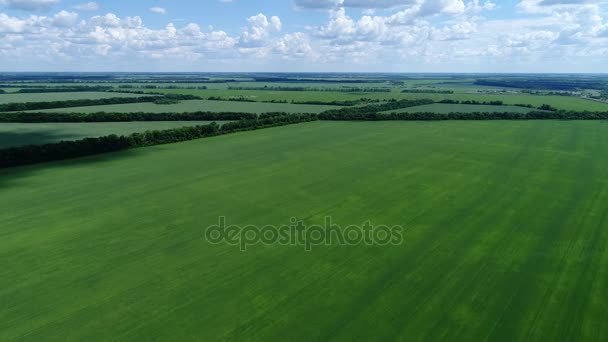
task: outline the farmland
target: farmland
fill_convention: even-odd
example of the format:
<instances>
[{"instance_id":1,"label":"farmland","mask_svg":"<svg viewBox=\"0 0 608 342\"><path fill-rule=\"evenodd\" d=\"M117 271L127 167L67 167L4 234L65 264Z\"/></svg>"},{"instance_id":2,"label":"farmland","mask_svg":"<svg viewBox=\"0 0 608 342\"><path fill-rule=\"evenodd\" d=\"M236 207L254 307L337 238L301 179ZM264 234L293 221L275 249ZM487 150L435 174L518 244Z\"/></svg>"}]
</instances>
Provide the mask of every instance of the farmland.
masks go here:
<instances>
[{"instance_id":1,"label":"farmland","mask_svg":"<svg viewBox=\"0 0 608 342\"><path fill-rule=\"evenodd\" d=\"M461 93L449 94L403 93L394 91L390 93L353 93L331 92L317 92L305 91L301 92L283 91L238 90L216 90L158 89L153 91L174 94L189 94L205 97L218 97L226 99L242 97L248 99L258 101L268 101L277 100L301 102L310 101L351 101L366 98L379 100L402 99L429 99L440 101L445 99L461 101L478 101L482 102L501 101L508 105L527 104L538 107L544 104L550 104L558 109L584 111L608 111L608 104L575 97L548 95L505 94Z\"/></svg>"},{"instance_id":2,"label":"farmland","mask_svg":"<svg viewBox=\"0 0 608 342\"><path fill-rule=\"evenodd\" d=\"M0 94L0 252L0 341L129 340L248 340L269 341L298 340L603 341L608 334L608 252L608 78L602 76L430 74L224 74L34 73L25 75L1 73ZM255 241L244 252L230 242L212 243L204 233L224 216L229 225L264 227L285 225L300 220L306 226L323 225L328 216L342 233L351 225L403 226L403 239L390 245L334 243L314 245L309 252L302 245ZM30 93L7 94L20 88Z\"/></svg>"},{"instance_id":3,"label":"farmland","mask_svg":"<svg viewBox=\"0 0 608 342\"><path fill-rule=\"evenodd\" d=\"M147 340L228 339L283 340L295 334L319 340L543 340L600 340L608 334L606 324L608 270L606 216L608 158L606 154L608 127L604 122L563 122L551 121L455 122L314 122L74 160L0 171L3 269L0 279L0 340ZM202 231L223 215L233 224L284 224L294 215L308 223L321 223L327 214L340 225L359 224L368 219L377 224L401 225L406 228L403 244L392 246L318 246L309 253L297 247L256 245L245 253L232 246L208 244Z\"/></svg>"},{"instance_id":4,"label":"farmland","mask_svg":"<svg viewBox=\"0 0 608 342\"><path fill-rule=\"evenodd\" d=\"M218 112L237 112L260 113L270 112L305 113L319 113L326 110L340 108L336 106L314 105L304 105L277 103L265 103L234 101L218 101L196 100L191 100L187 101L183 101L177 104L165 105L159 105L152 103L140 103L109 105L80 107L64 108L44 110L44 112L54 112L58 113L65 112L91 113L100 112L117 112L121 113L136 112L165 113L168 112L195 112L199 111ZM32 112L39 112L38 109Z\"/></svg>"},{"instance_id":5,"label":"farmland","mask_svg":"<svg viewBox=\"0 0 608 342\"><path fill-rule=\"evenodd\" d=\"M28 145L33 145L50 143L65 140L75 140L90 137L95 137L113 134L122 135L126 135L137 132L142 132L148 130L160 130L188 126L209 124L209 122L199 121L168 121L166 122L115 122L93 123L6 123L0 124L0 149L4 148Z\"/></svg>"}]
</instances>

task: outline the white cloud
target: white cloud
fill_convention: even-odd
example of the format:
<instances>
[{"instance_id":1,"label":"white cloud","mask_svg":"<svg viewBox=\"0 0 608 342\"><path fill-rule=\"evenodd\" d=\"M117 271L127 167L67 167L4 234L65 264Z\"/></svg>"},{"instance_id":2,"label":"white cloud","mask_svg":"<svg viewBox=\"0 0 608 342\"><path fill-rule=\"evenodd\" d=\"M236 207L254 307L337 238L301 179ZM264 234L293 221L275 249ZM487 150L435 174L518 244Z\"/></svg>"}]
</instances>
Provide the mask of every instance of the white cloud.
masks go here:
<instances>
[{"instance_id":1,"label":"white cloud","mask_svg":"<svg viewBox=\"0 0 608 342\"><path fill-rule=\"evenodd\" d=\"M5 5L9 8L18 10L31 11L47 11L60 2L60 0L1 0L0 4Z\"/></svg>"},{"instance_id":2,"label":"white cloud","mask_svg":"<svg viewBox=\"0 0 608 342\"><path fill-rule=\"evenodd\" d=\"M54 15L52 20L53 24L54 25L60 27L68 27L72 26L77 22L78 18L78 14L73 12L68 12L63 10L58 13Z\"/></svg>"},{"instance_id":3,"label":"white cloud","mask_svg":"<svg viewBox=\"0 0 608 342\"><path fill-rule=\"evenodd\" d=\"M247 19L249 26L243 30L240 39L240 44L245 47L254 47L262 45L271 32L279 32L282 28L282 23L279 17L275 16L272 16L269 21L266 15L260 13Z\"/></svg>"},{"instance_id":4,"label":"white cloud","mask_svg":"<svg viewBox=\"0 0 608 342\"><path fill-rule=\"evenodd\" d=\"M89 2L87 3L86 3L74 6L72 8L79 11L96 11L100 9L100 6L95 2Z\"/></svg>"},{"instance_id":5,"label":"white cloud","mask_svg":"<svg viewBox=\"0 0 608 342\"><path fill-rule=\"evenodd\" d=\"M161 7L151 7L150 10L151 12L159 14L163 14L163 15L167 13L166 9Z\"/></svg>"},{"instance_id":6,"label":"white cloud","mask_svg":"<svg viewBox=\"0 0 608 342\"><path fill-rule=\"evenodd\" d=\"M84 17L83 11L94 6L78 6L44 15L24 13L15 15L0 13L0 57L6 67L26 65L35 66L64 62L71 69L97 64L123 66L127 69L143 68L158 63L166 68L196 65L199 70L211 65L231 65L230 69L258 65L262 71L264 66L289 65L292 69L333 70L340 71L355 65L358 70L399 70L408 69L443 71L468 65L491 71L501 65L512 72L516 66L540 65L547 60L557 60L574 65L584 65L587 58L603 59L608 56L608 23L604 18L606 8L601 1L551 0L522 0L517 4L518 18L491 19L492 11L502 10L491 0L420 0L404 1L330 0L325 1L303 0L297 2L300 7L324 9L306 14L325 16L320 24L294 30L289 20L261 13L243 19L243 28L225 27L217 29L205 23L191 23L169 19L159 28L149 28L140 17L122 17L112 13ZM179 59L180 64L165 62Z\"/></svg>"}]
</instances>

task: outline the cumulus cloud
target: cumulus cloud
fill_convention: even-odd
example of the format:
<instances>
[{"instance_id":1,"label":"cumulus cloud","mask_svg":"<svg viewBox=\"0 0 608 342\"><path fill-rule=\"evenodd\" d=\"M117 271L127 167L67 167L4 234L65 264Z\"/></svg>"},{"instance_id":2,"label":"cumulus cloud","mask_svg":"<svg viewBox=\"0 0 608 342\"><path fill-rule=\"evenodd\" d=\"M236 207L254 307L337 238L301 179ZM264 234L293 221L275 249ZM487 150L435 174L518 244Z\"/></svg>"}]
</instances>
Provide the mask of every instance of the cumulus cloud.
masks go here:
<instances>
[{"instance_id":1,"label":"cumulus cloud","mask_svg":"<svg viewBox=\"0 0 608 342\"><path fill-rule=\"evenodd\" d=\"M248 19L249 26L243 30L240 39L241 45L248 47L254 47L263 44L266 38L272 33L281 31L282 27L282 22L278 16L272 16L269 21L267 16L261 13L258 14L250 17Z\"/></svg>"},{"instance_id":2,"label":"cumulus cloud","mask_svg":"<svg viewBox=\"0 0 608 342\"><path fill-rule=\"evenodd\" d=\"M96 11L100 9L100 6L95 2L89 2L87 3L86 3L74 6L72 8L79 11Z\"/></svg>"},{"instance_id":3,"label":"cumulus cloud","mask_svg":"<svg viewBox=\"0 0 608 342\"><path fill-rule=\"evenodd\" d=\"M391 8L401 6L413 5L417 3L417 0L296 0L296 5L301 8L313 8L311 9L344 7L351 8L365 8L370 9Z\"/></svg>"},{"instance_id":4,"label":"cumulus cloud","mask_svg":"<svg viewBox=\"0 0 608 342\"><path fill-rule=\"evenodd\" d=\"M227 27L223 30L197 23L189 23L182 20L167 20L163 26L151 28L139 16L125 17L110 13L85 17L84 10L98 10L97 3L79 5L51 13L0 14L0 56L5 65L22 65L27 58L31 65L64 60L71 66L77 62L106 61L112 65L144 66L154 61L164 65L178 65L164 61L178 58L182 65L200 62L202 66L229 63L236 66L264 63L271 66L277 63L291 63L291 69L307 66L331 66L340 70L345 66L361 64L364 70L375 67L384 70L415 66L486 65L522 63L557 57L561 60L607 57L608 53L608 23L603 16L606 12L605 2L566 0L519 0L517 18L491 19L491 11L501 10L493 0L296 0L300 8L323 9L311 12L324 18L316 25L292 30L287 19L262 13L242 18L242 28Z\"/></svg>"},{"instance_id":5,"label":"cumulus cloud","mask_svg":"<svg viewBox=\"0 0 608 342\"><path fill-rule=\"evenodd\" d=\"M163 15L167 13L166 9L161 7L151 7L150 10L151 12L159 14L163 14Z\"/></svg>"},{"instance_id":6,"label":"cumulus cloud","mask_svg":"<svg viewBox=\"0 0 608 342\"><path fill-rule=\"evenodd\" d=\"M60 0L0 0L0 4L4 5L11 9L21 10L28 11L47 11L60 2Z\"/></svg>"}]
</instances>

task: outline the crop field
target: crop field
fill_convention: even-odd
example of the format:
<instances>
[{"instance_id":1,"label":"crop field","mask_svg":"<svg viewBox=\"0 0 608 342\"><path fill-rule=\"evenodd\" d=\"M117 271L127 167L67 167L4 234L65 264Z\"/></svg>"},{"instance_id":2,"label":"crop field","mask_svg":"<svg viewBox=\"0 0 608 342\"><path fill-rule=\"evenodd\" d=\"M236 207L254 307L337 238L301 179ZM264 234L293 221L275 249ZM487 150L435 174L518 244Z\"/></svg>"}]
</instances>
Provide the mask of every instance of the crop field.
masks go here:
<instances>
[{"instance_id":1,"label":"crop field","mask_svg":"<svg viewBox=\"0 0 608 342\"><path fill-rule=\"evenodd\" d=\"M98 137L112 134L121 135L126 135L137 132L142 132L148 130L158 130L190 126L209 124L211 122L199 121L168 121L166 122L115 122L93 123L0 123L0 149L5 148L18 146L43 144L56 142L82 139L88 137Z\"/></svg>"},{"instance_id":2,"label":"crop field","mask_svg":"<svg viewBox=\"0 0 608 342\"><path fill-rule=\"evenodd\" d=\"M446 114L451 113L464 113L487 112L503 113L507 112L514 113L527 113L535 109L513 106L475 105L457 104L450 104L435 103L435 104L418 106L395 110L386 112L391 113L395 112L398 113L402 112L409 113L425 113L429 112Z\"/></svg>"},{"instance_id":3,"label":"crop field","mask_svg":"<svg viewBox=\"0 0 608 342\"><path fill-rule=\"evenodd\" d=\"M60 92L58 93L37 93L15 94L0 94L0 104L10 103L33 102L67 101L68 100L96 99L113 98L140 97L146 95L125 93L103 92Z\"/></svg>"},{"instance_id":4,"label":"crop field","mask_svg":"<svg viewBox=\"0 0 608 342\"><path fill-rule=\"evenodd\" d=\"M498 121L392 122L317 122L261 130L66 161L0 171L0 248L3 266L0 272L0 340L236 340L285 341L303 335L312 340L350 340L555 341L601 340L608 335L608 210L608 124L602 121ZM374 224L400 225L405 228L402 244L386 246L319 245L308 252L298 246L256 245L243 252L231 245L208 243L203 237L205 228L218 222L218 216L226 216L229 224L280 225L295 217L309 224L323 224L326 215L343 227L370 221Z\"/></svg>"},{"instance_id":5,"label":"crop field","mask_svg":"<svg viewBox=\"0 0 608 342\"><path fill-rule=\"evenodd\" d=\"M304 91L300 92L288 91L242 90L211 90L165 89L156 89L150 91L178 94L188 94L200 96L204 98L213 97L218 97L227 99L243 97L251 100L260 101L282 100L299 102L308 101L350 101L364 98L384 100L397 99L430 99L438 101L445 99L464 101L473 100L482 102L501 101L508 105L521 104L528 104L538 107L544 104L549 104L558 109L582 111L608 111L608 103L603 103L570 96L510 94L486 94L466 93L444 94L420 93L402 93L398 91L387 93L358 93L324 92Z\"/></svg>"},{"instance_id":6,"label":"crop field","mask_svg":"<svg viewBox=\"0 0 608 342\"><path fill-rule=\"evenodd\" d=\"M337 106L315 105L304 105L277 103L266 103L234 101L187 100L177 104L165 105L159 105L152 103L139 103L93 106L64 108L43 110L35 110L32 112L54 112L58 113L65 112L91 113L100 112L116 112L120 113L137 112L163 113L170 112L178 112L176 113L204 111L213 112L242 112L255 113L276 112L299 113L319 113L331 109L342 108Z\"/></svg>"}]
</instances>

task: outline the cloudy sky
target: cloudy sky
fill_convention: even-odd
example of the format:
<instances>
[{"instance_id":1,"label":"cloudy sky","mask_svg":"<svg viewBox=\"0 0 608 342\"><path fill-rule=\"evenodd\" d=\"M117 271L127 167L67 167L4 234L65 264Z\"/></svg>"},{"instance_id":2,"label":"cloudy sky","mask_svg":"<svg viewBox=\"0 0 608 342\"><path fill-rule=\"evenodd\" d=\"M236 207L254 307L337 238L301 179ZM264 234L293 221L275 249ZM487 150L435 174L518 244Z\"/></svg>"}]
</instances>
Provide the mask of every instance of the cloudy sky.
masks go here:
<instances>
[{"instance_id":1,"label":"cloudy sky","mask_svg":"<svg viewBox=\"0 0 608 342\"><path fill-rule=\"evenodd\" d=\"M275 71L444 72L608 72L608 0L149 0L111 0L91 2L74 0L0 0L0 71Z\"/></svg>"}]
</instances>

